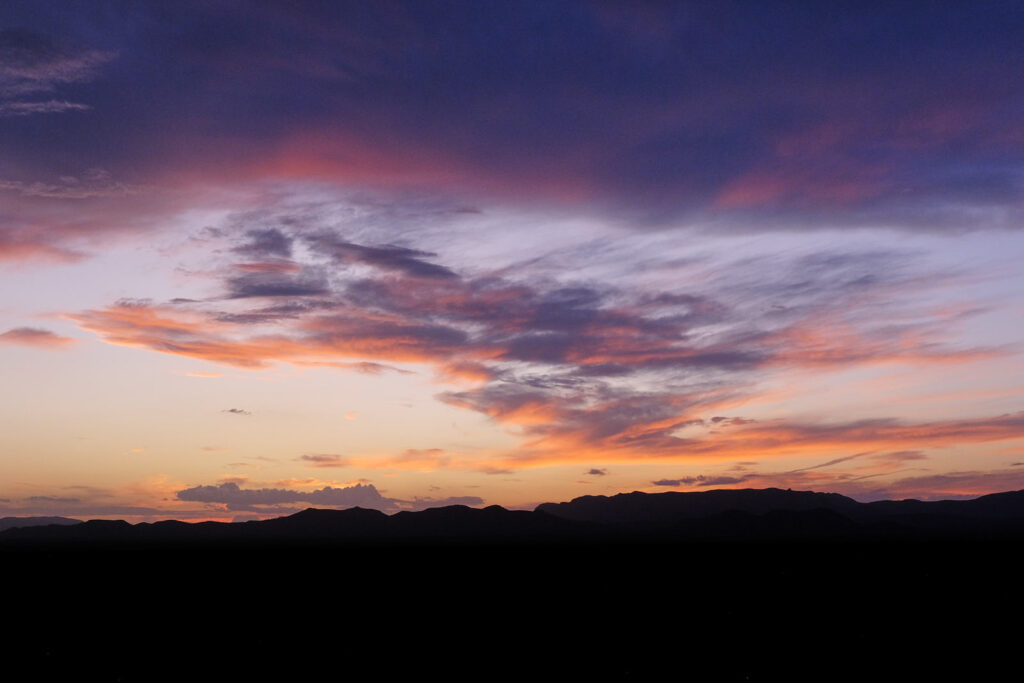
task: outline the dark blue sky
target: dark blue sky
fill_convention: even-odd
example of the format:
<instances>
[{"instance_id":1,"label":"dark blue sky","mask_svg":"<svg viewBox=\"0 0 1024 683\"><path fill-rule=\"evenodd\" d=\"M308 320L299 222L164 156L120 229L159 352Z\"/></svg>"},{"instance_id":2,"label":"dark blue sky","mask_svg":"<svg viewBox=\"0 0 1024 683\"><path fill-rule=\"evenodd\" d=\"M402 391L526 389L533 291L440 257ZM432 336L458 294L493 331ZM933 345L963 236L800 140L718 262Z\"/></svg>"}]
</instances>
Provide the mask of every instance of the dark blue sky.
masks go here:
<instances>
[{"instance_id":1,"label":"dark blue sky","mask_svg":"<svg viewBox=\"0 0 1024 683\"><path fill-rule=\"evenodd\" d=\"M655 222L694 212L736 212L812 224L822 217L914 225L959 222L964 210L1017 206L1024 141L1019 123L1024 106L1024 13L1020 3L584 3L568 2L342 3L126 2L75 4L14 1L0 8L2 54L0 143L4 177L43 181L100 167L117 177L156 182L178 175L271 174L281 167L383 185L402 184L539 201L579 201ZM32 104L65 112L30 113Z\"/></svg>"}]
</instances>

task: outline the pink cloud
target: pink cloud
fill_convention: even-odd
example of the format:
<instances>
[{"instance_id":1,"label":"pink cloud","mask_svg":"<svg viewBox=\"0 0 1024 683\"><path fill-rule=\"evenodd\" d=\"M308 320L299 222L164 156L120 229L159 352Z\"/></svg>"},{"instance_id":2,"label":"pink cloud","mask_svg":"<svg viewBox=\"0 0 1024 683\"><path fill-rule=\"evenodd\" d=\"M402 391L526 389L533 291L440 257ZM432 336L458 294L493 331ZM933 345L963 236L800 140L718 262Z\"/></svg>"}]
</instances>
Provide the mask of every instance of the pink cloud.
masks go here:
<instances>
[{"instance_id":1,"label":"pink cloud","mask_svg":"<svg viewBox=\"0 0 1024 683\"><path fill-rule=\"evenodd\" d=\"M48 330L28 327L21 327L12 329L0 334L0 343L16 344L43 349L64 349L75 343L75 339L60 336Z\"/></svg>"}]
</instances>

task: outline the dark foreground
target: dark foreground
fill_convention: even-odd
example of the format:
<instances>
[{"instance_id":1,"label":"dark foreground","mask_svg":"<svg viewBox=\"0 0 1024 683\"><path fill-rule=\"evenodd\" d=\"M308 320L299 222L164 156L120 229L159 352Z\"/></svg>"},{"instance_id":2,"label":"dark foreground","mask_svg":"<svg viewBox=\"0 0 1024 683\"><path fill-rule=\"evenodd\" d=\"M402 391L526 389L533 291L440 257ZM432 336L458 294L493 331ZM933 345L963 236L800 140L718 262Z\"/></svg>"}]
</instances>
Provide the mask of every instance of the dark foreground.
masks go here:
<instances>
[{"instance_id":1,"label":"dark foreground","mask_svg":"<svg viewBox=\"0 0 1024 683\"><path fill-rule=\"evenodd\" d=\"M1002 680L1006 666L1016 666L1022 605L1019 537L915 540L904 538L791 539L654 542L596 541L568 543L326 543L14 544L0 547L5 587L6 664L29 672L22 680L194 681L501 680L747 680L890 681L956 677L965 680Z\"/></svg>"}]
</instances>

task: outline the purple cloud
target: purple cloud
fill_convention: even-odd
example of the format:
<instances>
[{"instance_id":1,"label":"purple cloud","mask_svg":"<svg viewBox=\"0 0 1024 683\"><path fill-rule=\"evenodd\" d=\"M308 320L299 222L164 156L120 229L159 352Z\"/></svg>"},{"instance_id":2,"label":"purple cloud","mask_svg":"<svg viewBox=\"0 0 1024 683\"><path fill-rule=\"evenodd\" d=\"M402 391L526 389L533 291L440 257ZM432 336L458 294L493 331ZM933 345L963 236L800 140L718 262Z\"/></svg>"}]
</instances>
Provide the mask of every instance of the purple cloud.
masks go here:
<instances>
[{"instance_id":1,"label":"purple cloud","mask_svg":"<svg viewBox=\"0 0 1024 683\"><path fill-rule=\"evenodd\" d=\"M309 492L286 489L265 488L261 489L242 489L237 483L228 482L217 485L198 486L176 492L179 500L223 505L230 511L260 511L275 506L299 503L322 507L339 508L360 507L388 512L396 512L402 510L417 510L447 505L483 505L483 499L473 496L451 497L439 499L418 497L410 501L383 497L372 484L356 484L352 486L339 488L329 486Z\"/></svg>"}]
</instances>

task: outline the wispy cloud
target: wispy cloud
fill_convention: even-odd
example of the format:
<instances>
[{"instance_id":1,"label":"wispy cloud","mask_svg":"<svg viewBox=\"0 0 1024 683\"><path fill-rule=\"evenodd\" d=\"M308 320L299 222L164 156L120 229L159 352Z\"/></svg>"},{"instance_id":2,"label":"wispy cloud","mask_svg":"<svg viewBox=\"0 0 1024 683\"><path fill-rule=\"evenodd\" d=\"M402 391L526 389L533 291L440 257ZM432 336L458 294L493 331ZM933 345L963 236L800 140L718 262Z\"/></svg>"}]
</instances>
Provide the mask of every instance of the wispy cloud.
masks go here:
<instances>
[{"instance_id":1,"label":"wispy cloud","mask_svg":"<svg viewBox=\"0 0 1024 683\"><path fill-rule=\"evenodd\" d=\"M432 253L411 248L359 251L353 241L328 235L318 222L291 221L242 232L229 254L246 258L287 258L288 268L240 275L231 257L218 272L227 289L223 297L160 304L138 299L67 316L108 341L248 369L261 369L279 362L376 374L385 371L409 372L390 363L429 363L442 381L470 381L469 387L441 392L437 398L450 405L473 410L518 431L525 443L519 457L491 465L500 469L542 462L545 458L586 459L596 452L612 458L656 457L829 449L861 440L886 448L923 445L894 421L866 422L839 428L793 422L753 424L741 416L714 415L715 407L751 397L751 379L796 369L842 369L890 363L929 364L963 363L996 357L1006 350L949 344L950 332L972 312L958 307L926 313L906 302L948 285L949 275L908 268L908 254L892 251L820 251L783 258L771 269L749 267L743 259L728 265L708 264L702 283L691 291L635 290L590 281L572 283L475 271L465 275L445 266L443 278L414 264ZM925 431L945 443L981 441L980 431L967 429L940 438L943 427L935 423ZM696 423L709 433L700 439L680 433ZM1007 426L999 438L1009 438L1015 427ZM258 213L246 217L260 225ZM353 262L369 269L349 269Z\"/></svg>"},{"instance_id":2,"label":"wispy cloud","mask_svg":"<svg viewBox=\"0 0 1024 683\"><path fill-rule=\"evenodd\" d=\"M785 471L754 469L748 466L736 467L720 474L702 474L655 480L650 483L657 489L752 488L773 487L835 492L863 501L912 498L930 500L976 497L990 493L1024 488L1024 472L1010 468L987 470L957 470L945 472L935 472L925 467L903 468L893 461L885 462L892 455L899 459L898 454L886 453L865 454L877 461L863 466L825 470L826 466L834 465L835 461L817 466Z\"/></svg>"},{"instance_id":3,"label":"wispy cloud","mask_svg":"<svg viewBox=\"0 0 1024 683\"><path fill-rule=\"evenodd\" d=\"M220 411L225 413L244 416L248 416L252 415L252 412L244 409L236 408L231 408Z\"/></svg>"},{"instance_id":4,"label":"wispy cloud","mask_svg":"<svg viewBox=\"0 0 1024 683\"><path fill-rule=\"evenodd\" d=\"M74 339L60 336L48 330L29 327L12 328L0 334L0 343L15 344L44 349L64 349L75 343Z\"/></svg>"},{"instance_id":5,"label":"wispy cloud","mask_svg":"<svg viewBox=\"0 0 1024 683\"><path fill-rule=\"evenodd\" d=\"M0 102L0 116L27 116L35 114L61 113L71 111L86 111L91 108L86 104L56 100L41 101Z\"/></svg>"},{"instance_id":6,"label":"wispy cloud","mask_svg":"<svg viewBox=\"0 0 1024 683\"><path fill-rule=\"evenodd\" d=\"M60 86L92 80L103 66L115 56L111 53L98 50L75 48L59 45L44 34L24 29L0 29L0 116L25 116L90 110L89 105L55 98L39 99L39 95L55 92Z\"/></svg>"},{"instance_id":7,"label":"wispy cloud","mask_svg":"<svg viewBox=\"0 0 1024 683\"><path fill-rule=\"evenodd\" d=\"M334 454L305 454L297 458L313 467L320 468L338 468L351 466L351 460L340 455Z\"/></svg>"}]
</instances>

